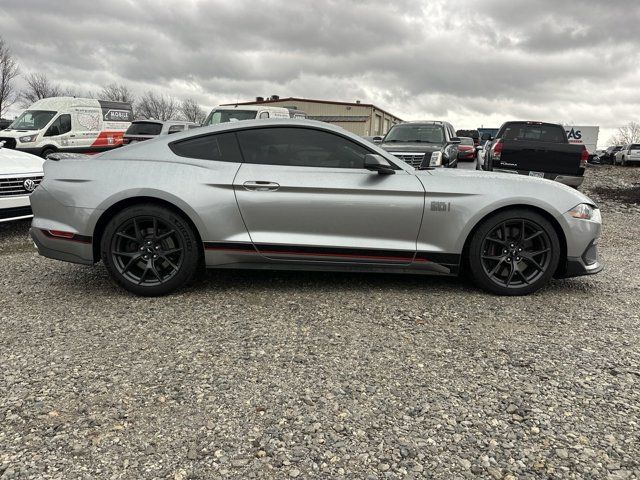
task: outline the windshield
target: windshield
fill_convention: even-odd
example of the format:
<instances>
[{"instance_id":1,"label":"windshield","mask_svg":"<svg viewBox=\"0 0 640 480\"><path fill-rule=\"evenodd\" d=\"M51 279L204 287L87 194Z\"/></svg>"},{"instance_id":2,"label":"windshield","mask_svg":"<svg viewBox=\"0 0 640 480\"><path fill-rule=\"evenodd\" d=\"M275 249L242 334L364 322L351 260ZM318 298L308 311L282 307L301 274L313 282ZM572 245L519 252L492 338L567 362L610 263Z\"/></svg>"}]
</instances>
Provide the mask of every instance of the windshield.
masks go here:
<instances>
[{"instance_id":1,"label":"windshield","mask_svg":"<svg viewBox=\"0 0 640 480\"><path fill-rule=\"evenodd\" d=\"M212 125L234 121L247 120L256 119L257 111L231 110L213 110L209 115L205 121L203 125Z\"/></svg>"},{"instance_id":2,"label":"windshield","mask_svg":"<svg viewBox=\"0 0 640 480\"><path fill-rule=\"evenodd\" d=\"M467 137L460 137L461 143L461 145L464 145L473 146L474 144L473 138Z\"/></svg>"},{"instance_id":3,"label":"windshield","mask_svg":"<svg viewBox=\"0 0 640 480\"><path fill-rule=\"evenodd\" d=\"M397 125L392 128L384 139L384 143L389 142L416 143L425 143L444 144L444 131L442 125Z\"/></svg>"},{"instance_id":4,"label":"windshield","mask_svg":"<svg viewBox=\"0 0 640 480\"><path fill-rule=\"evenodd\" d=\"M55 116L57 112L53 111L31 110L26 110L7 128L19 130L42 130L51 120Z\"/></svg>"},{"instance_id":5,"label":"windshield","mask_svg":"<svg viewBox=\"0 0 640 480\"><path fill-rule=\"evenodd\" d=\"M162 129L162 124L155 122L133 122L126 131L124 135L159 135Z\"/></svg>"}]
</instances>

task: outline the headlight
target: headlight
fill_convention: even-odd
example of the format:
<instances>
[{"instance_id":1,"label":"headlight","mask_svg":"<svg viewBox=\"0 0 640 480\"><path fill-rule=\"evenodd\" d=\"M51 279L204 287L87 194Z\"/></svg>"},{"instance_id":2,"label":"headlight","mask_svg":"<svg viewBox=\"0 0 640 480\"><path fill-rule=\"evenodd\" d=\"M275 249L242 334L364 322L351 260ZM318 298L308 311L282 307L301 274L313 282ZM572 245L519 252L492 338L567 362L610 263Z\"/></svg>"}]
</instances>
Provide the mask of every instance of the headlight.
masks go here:
<instances>
[{"instance_id":1,"label":"headlight","mask_svg":"<svg viewBox=\"0 0 640 480\"><path fill-rule=\"evenodd\" d=\"M579 219L590 220L593 218L595 210L593 207L587 204L580 204L568 211L567 213L573 217Z\"/></svg>"},{"instance_id":2,"label":"headlight","mask_svg":"<svg viewBox=\"0 0 640 480\"><path fill-rule=\"evenodd\" d=\"M429 165L430 167L434 167L441 166L442 164L442 153L441 151L437 151L430 154Z\"/></svg>"},{"instance_id":3,"label":"headlight","mask_svg":"<svg viewBox=\"0 0 640 480\"><path fill-rule=\"evenodd\" d=\"M36 140L37 136L37 134L35 135L31 135L27 136L19 137L19 141L22 143L28 143L33 142Z\"/></svg>"}]
</instances>

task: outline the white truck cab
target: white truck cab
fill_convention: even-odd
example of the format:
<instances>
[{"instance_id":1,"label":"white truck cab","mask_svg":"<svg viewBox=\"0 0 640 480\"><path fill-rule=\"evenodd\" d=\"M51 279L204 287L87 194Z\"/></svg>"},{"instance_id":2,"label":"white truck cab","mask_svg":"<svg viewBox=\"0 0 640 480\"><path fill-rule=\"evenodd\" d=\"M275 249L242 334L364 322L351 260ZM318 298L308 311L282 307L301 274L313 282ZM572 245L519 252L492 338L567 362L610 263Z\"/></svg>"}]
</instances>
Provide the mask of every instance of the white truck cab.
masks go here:
<instances>
[{"instance_id":1,"label":"white truck cab","mask_svg":"<svg viewBox=\"0 0 640 480\"><path fill-rule=\"evenodd\" d=\"M45 157L52 152L96 153L121 146L124 133L134 119L130 103L105 101L92 99L69 97L52 97L37 101L26 110L4 130L0 131L0 141L4 141L4 148L15 149Z\"/></svg>"},{"instance_id":2,"label":"white truck cab","mask_svg":"<svg viewBox=\"0 0 640 480\"><path fill-rule=\"evenodd\" d=\"M283 119L286 118L292 118L289 109L280 107L266 106L240 105L235 106L219 106L214 108L207 117L203 125L206 126L222 123L246 120L277 118Z\"/></svg>"}]
</instances>

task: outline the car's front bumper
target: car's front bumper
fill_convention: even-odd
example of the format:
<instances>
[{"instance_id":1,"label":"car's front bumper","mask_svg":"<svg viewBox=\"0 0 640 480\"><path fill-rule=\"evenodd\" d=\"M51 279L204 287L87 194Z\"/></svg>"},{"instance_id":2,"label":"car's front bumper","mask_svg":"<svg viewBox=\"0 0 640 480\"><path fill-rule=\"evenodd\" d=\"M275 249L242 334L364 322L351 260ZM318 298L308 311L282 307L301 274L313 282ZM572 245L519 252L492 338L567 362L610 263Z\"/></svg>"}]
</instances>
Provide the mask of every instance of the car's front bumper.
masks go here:
<instances>
[{"instance_id":1,"label":"car's front bumper","mask_svg":"<svg viewBox=\"0 0 640 480\"><path fill-rule=\"evenodd\" d=\"M559 273L558 278L568 278L572 277L597 274L603 270L604 266L601 262L599 256L597 249L597 244L591 243L581 257L568 257L565 266Z\"/></svg>"},{"instance_id":2,"label":"car's front bumper","mask_svg":"<svg viewBox=\"0 0 640 480\"><path fill-rule=\"evenodd\" d=\"M20 195L18 196L4 197L0 198L0 223L29 218L32 217L32 212L28 195Z\"/></svg>"},{"instance_id":3,"label":"car's front bumper","mask_svg":"<svg viewBox=\"0 0 640 480\"><path fill-rule=\"evenodd\" d=\"M568 212L563 215L567 228L567 234L566 238L567 244L566 260L565 264L561 266L556 275L557 278L566 278L578 276L596 274L603 270L603 265L600 258L598 250L598 240L601 234L602 224L601 214L599 209L595 209L592 220L577 219L573 218Z\"/></svg>"}]
</instances>

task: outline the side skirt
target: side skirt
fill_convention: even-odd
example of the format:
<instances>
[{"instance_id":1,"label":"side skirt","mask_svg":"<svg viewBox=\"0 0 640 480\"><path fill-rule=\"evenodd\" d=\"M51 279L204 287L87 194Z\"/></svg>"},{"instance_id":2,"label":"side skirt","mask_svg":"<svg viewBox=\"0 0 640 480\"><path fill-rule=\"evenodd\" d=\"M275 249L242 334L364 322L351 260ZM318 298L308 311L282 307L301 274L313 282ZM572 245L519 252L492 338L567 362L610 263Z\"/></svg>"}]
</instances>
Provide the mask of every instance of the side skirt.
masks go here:
<instances>
[{"instance_id":1,"label":"side skirt","mask_svg":"<svg viewBox=\"0 0 640 480\"><path fill-rule=\"evenodd\" d=\"M265 244L254 244L247 242L204 242L204 245L209 267L226 268L247 268L346 271L372 271L406 273L432 273L446 275L455 275L459 272L460 255L435 252L424 252L372 249Z\"/></svg>"}]
</instances>

